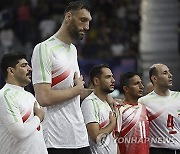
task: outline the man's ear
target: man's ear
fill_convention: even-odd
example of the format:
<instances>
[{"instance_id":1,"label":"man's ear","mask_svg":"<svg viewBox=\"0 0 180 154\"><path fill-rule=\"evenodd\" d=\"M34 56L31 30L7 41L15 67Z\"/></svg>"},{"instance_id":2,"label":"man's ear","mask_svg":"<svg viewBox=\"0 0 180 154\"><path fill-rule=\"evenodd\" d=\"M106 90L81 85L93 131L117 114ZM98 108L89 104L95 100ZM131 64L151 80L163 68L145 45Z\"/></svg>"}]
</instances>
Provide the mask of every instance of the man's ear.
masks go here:
<instances>
[{"instance_id":1,"label":"man's ear","mask_svg":"<svg viewBox=\"0 0 180 154\"><path fill-rule=\"evenodd\" d=\"M151 78L152 81L155 82L157 81L157 77L154 75L152 75Z\"/></svg>"},{"instance_id":2,"label":"man's ear","mask_svg":"<svg viewBox=\"0 0 180 154\"><path fill-rule=\"evenodd\" d=\"M98 85L99 83L99 78L95 77L94 76L93 82L94 80L94 85Z\"/></svg>"},{"instance_id":3,"label":"man's ear","mask_svg":"<svg viewBox=\"0 0 180 154\"><path fill-rule=\"evenodd\" d=\"M8 67L7 70L8 74L13 75L14 73L14 68L10 67Z\"/></svg>"},{"instance_id":4,"label":"man's ear","mask_svg":"<svg viewBox=\"0 0 180 154\"><path fill-rule=\"evenodd\" d=\"M128 92L128 87L127 86L123 86L123 90L124 92Z\"/></svg>"},{"instance_id":5,"label":"man's ear","mask_svg":"<svg viewBox=\"0 0 180 154\"><path fill-rule=\"evenodd\" d=\"M65 21L70 21L72 17L72 16L71 12L67 12L65 15Z\"/></svg>"}]
</instances>

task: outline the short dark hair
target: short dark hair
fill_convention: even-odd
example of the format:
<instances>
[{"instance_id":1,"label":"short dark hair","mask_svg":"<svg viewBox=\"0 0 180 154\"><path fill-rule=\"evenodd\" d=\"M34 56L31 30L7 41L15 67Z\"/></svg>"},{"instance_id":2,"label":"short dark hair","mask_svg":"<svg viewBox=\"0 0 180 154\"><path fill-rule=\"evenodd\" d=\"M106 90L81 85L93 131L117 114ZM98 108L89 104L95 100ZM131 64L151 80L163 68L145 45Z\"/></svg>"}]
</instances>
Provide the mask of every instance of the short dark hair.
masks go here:
<instances>
[{"instance_id":1,"label":"short dark hair","mask_svg":"<svg viewBox=\"0 0 180 154\"><path fill-rule=\"evenodd\" d=\"M77 1L73 2L70 2L66 8L64 12L64 14L71 11L77 11L83 9L85 9L89 11L90 13L90 7L82 2L83 1Z\"/></svg>"},{"instance_id":2,"label":"short dark hair","mask_svg":"<svg viewBox=\"0 0 180 154\"><path fill-rule=\"evenodd\" d=\"M151 78L154 74L156 76L158 73L157 69L155 65L152 65L150 68L149 73L149 77L151 82L153 83L152 79Z\"/></svg>"},{"instance_id":3,"label":"short dark hair","mask_svg":"<svg viewBox=\"0 0 180 154\"><path fill-rule=\"evenodd\" d=\"M94 77L100 78L102 74L102 68L109 68L110 69L108 65L106 64L101 64L97 65L94 65L91 69L89 74L90 78L91 81L94 86L93 78L94 80Z\"/></svg>"},{"instance_id":4,"label":"short dark hair","mask_svg":"<svg viewBox=\"0 0 180 154\"><path fill-rule=\"evenodd\" d=\"M7 68L9 67L13 67L14 69L19 62L19 60L24 59L22 58L26 59L26 55L24 53L18 52L14 52L16 53L9 53L4 55L1 60L1 65L0 63L1 67L2 73L5 79L7 79L7 74L8 76Z\"/></svg>"},{"instance_id":5,"label":"short dark hair","mask_svg":"<svg viewBox=\"0 0 180 154\"><path fill-rule=\"evenodd\" d=\"M120 82L119 80L120 84L120 91L124 93L123 86L129 86L130 80L132 78L136 75L140 76L139 75L137 72L131 71L129 72L127 72L121 75L120 78Z\"/></svg>"}]
</instances>

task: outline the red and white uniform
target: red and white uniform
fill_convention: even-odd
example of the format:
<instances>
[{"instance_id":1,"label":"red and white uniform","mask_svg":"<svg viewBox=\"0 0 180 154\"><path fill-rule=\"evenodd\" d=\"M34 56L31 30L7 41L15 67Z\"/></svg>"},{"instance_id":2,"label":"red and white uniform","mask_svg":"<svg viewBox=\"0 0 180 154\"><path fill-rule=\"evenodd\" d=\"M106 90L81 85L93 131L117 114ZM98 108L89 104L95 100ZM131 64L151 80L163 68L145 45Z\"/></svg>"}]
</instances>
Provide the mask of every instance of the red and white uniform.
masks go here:
<instances>
[{"instance_id":1,"label":"red and white uniform","mask_svg":"<svg viewBox=\"0 0 180 154\"><path fill-rule=\"evenodd\" d=\"M147 115L145 106L138 103L137 105L126 104L123 106L118 106L119 110L118 125L117 129L120 134L117 141L120 149L120 152L123 154L149 154L149 123L147 119Z\"/></svg>"},{"instance_id":2,"label":"red and white uniform","mask_svg":"<svg viewBox=\"0 0 180 154\"><path fill-rule=\"evenodd\" d=\"M77 52L76 47L72 44L68 45L57 39L54 35L45 41L37 45L34 49L32 57L32 78L33 84L40 83L47 83L51 84L53 90L60 90L72 88L74 84L73 78L76 71L80 76L79 66L77 60ZM59 104L47 107L47 111L45 119L43 124L45 141L48 148L80 148L89 146L87 130L84 121L82 113L80 106L80 94L72 99Z\"/></svg>"},{"instance_id":3,"label":"red and white uniform","mask_svg":"<svg viewBox=\"0 0 180 154\"><path fill-rule=\"evenodd\" d=\"M140 98L139 101L140 102L146 106L148 112L148 116L150 123L150 147L175 149L174 150L180 149L180 92L170 91L169 89L169 96L161 96L157 95L154 91L145 96Z\"/></svg>"},{"instance_id":4,"label":"red and white uniform","mask_svg":"<svg viewBox=\"0 0 180 154\"><path fill-rule=\"evenodd\" d=\"M106 102L101 101L94 93L92 93L87 97L85 98L81 105L81 108L83 113L85 124L92 123L98 123L100 128L102 128L106 127L109 123L109 113L112 112L112 111L108 103ZM117 144L114 137L113 136L113 132L109 133L111 134L107 134L106 140L104 144L100 145L96 143L92 140L90 136L89 137L90 148L92 153L93 154L117 154Z\"/></svg>"},{"instance_id":5,"label":"red and white uniform","mask_svg":"<svg viewBox=\"0 0 180 154\"><path fill-rule=\"evenodd\" d=\"M29 92L25 91L22 87L10 84L6 84L0 91L0 154L46 154L48 153L46 147L43 136L42 128L40 124L40 119L36 116L34 116L34 110L33 112L34 104L36 101L35 97Z\"/></svg>"}]
</instances>

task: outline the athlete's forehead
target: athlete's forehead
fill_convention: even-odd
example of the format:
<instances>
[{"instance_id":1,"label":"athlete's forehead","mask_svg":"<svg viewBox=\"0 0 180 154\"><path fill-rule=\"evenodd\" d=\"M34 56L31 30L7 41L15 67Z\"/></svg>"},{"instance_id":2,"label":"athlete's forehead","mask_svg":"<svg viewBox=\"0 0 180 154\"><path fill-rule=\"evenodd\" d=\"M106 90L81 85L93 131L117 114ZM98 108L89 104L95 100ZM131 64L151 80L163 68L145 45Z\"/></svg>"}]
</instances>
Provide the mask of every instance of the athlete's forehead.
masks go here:
<instances>
[{"instance_id":1,"label":"athlete's forehead","mask_svg":"<svg viewBox=\"0 0 180 154\"><path fill-rule=\"evenodd\" d=\"M161 73L167 71L169 71L169 69L166 65L162 64L158 63L160 64L155 64L150 67L152 70L153 68L158 72L156 73Z\"/></svg>"},{"instance_id":2,"label":"athlete's forehead","mask_svg":"<svg viewBox=\"0 0 180 154\"><path fill-rule=\"evenodd\" d=\"M81 9L73 12L71 13L75 15L79 18L83 18L87 20L87 21L91 21L92 19L91 15L89 11L85 9Z\"/></svg>"},{"instance_id":3,"label":"athlete's forehead","mask_svg":"<svg viewBox=\"0 0 180 154\"><path fill-rule=\"evenodd\" d=\"M158 73L162 73L166 71L169 71L169 69L166 65L162 64L158 65L156 67Z\"/></svg>"},{"instance_id":4,"label":"athlete's forehead","mask_svg":"<svg viewBox=\"0 0 180 154\"><path fill-rule=\"evenodd\" d=\"M135 75L131 78L130 78L129 82L130 80L130 84L138 82L142 82L141 77L140 79L139 75Z\"/></svg>"}]
</instances>

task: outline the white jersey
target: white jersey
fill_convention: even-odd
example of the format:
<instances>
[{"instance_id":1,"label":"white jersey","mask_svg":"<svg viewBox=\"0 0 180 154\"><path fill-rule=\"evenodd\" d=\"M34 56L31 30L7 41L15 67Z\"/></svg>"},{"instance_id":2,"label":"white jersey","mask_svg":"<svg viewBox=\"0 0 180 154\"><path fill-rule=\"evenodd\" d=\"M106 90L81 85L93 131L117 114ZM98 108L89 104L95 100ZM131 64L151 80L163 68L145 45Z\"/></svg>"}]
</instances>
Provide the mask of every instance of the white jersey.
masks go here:
<instances>
[{"instance_id":1,"label":"white jersey","mask_svg":"<svg viewBox=\"0 0 180 154\"><path fill-rule=\"evenodd\" d=\"M177 150L175 149L180 149L180 92L170 91L169 89L170 95L168 96L160 96L158 95L153 91L147 95L139 99L139 102L143 103L146 107L148 111L148 116L150 123L150 146L152 147L163 148L167 148Z\"/></svg>"},{"instance_id":2,"label":"white jersey","mask_svg":"<svg viewBox=\"0 0 180 154\"><path fill-rule=\"evenodd\" d=\"M73 80L75 71L76 72L80 73L77 61L77 52L76 48L73 44L69 45L62 42L54 36L36 46L33 52L32 59L32 78L33 84L40 83L51 83L52 89L57 90L72 88L74 84ZM70 100L60 104L47 107L47 111L45 121L43 126L44 130L44 135L47 148L80 148L84 147L89 146L88 137L86 127L83 118L82 112L80 106L80 95Z\"/></svg>"},{"instance_id":3,"label":"white jersey","mask_svg":"<svg viewBox=\"0 0 180 154\"><path fill-rule=\"evenodd\" d=\"M82 102L81 107L83 114L85 123L87 124L92 122L96 122L99 124L100 128L102 128L106 127L109 123L109 112L112 111L108 103L107 102L103 102L93 93L92 93ZM95 154L117 154L117 144L111 132L107 137L106 135L106 145L96 144L89 136L90 148L92 153Z\"/></svg>"},{"instance_id":4,"label":"white jersey","mask_svg":"<svg viewBox=\"0 0 180 154\"><path fill-rule=\"evenodd\" d=\"M30 93L26 91L21 87L9 84L6 84L0 91L0 154L47 154L47 150L45 144L43 136L42 128L40 125L40 121L38 117L34 116L34 112L33 110L34 106L34 102L36 101L35 97ZM24 128L27 123L31 123L30 127L26 127L28 128L23 130L29 133L27 137L25 138L20 140L14 137L11 131L10 132L10 128L11 126L19 122L23 124L24 122Z\"/></svg>"}]
</instances>

